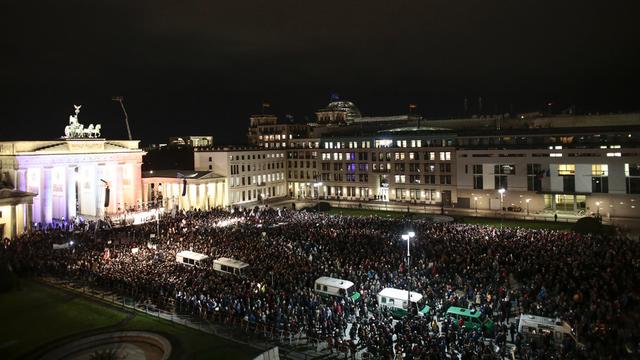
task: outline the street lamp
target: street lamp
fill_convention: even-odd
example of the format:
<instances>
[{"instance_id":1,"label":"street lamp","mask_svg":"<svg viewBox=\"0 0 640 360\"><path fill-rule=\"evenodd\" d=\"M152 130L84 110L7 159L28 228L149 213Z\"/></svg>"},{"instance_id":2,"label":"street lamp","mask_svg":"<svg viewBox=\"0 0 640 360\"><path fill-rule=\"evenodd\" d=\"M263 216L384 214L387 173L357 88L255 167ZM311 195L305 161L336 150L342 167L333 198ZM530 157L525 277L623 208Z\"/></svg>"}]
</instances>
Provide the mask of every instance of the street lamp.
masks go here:
<instances>
[{"instance_id":1,"label":"street lamp","mask_svg":"<svg viewBox=\"0 0 640 360\"><path fill-rule=\"evenodd\" d=\"M501 188L497 191L500 193L500 198L501 216L501 225L500 227L502 228L504 216L504 205L503 207L504 193L507 191L503 188Z\"/></svg>"},{"instance_id":2,"label":"street lamp","mask_svg":"<svg viewBox=\"0 0 640 360\"><path fill-rule=\"evenodd\" d=\"M409 231L408 233L401 236L403 240L407 241L407 281L408 295L407 310L409 314L410 308L410 302L411 304L410 297L411 293L410 272L410 242L411 238L415 237L415 232L413 231Z\"/></svg>"},{"instance_id":3,"label":"street lamp","mask_svg":"<svg viewBox=\"0 0 640 360\"><path fill-rule=\"evenodd\" d=\"M478 209L478 197L476 197L478 196L474 197L475 207L475 213L477 217Z\"/></svg>"},{"instance_id":4,"label":"street lamp","mask_svg":"<svg viewBox=\"0 0 640 360\"><path fill-rule=\"evenodd\" d=\"M600 203L598 200L596 203L597 211L596 216L599 220L599 211Z\"/></svg>"},{"instance_id":5,"label":"street lamp","mask_svg":"<svg viewBox=\"0 0 640 360\"><path fill-rule=\"evenodd\" d=\"M528 198L526 199L527 211L527 216L529 216L529 204L531 200L532 199Z\"/></svg>"}]
</instances>

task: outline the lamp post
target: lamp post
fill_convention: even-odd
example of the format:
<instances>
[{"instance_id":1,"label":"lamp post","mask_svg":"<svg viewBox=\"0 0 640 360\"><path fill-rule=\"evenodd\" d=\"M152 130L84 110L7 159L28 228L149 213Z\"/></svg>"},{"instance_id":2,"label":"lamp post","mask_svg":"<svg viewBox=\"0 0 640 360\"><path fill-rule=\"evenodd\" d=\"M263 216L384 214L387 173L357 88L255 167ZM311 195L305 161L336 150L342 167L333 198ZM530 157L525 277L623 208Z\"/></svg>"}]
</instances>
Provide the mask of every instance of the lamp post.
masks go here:
<instances>
[{"instance_id":1,"label":"lamp post","mask_svg":"<svg viewBox=\"0 0 640 360\"><path fill-rule=\"evenodd\" d=\"M529 198L526 199L527 212L527 216L529 216L529 204L531 199Z\"/></svg>"},{"instance_id":2,"label":"lamp post","mask_svg":"<svg viewBox=\"0 0 640 360\"><path fill-rule=\"evenodd\" d=\"M474 197L475 207L475 213L477 217L478 211L478 197L476 197L478 196Z\"/></svg>"},{"instance_id":3,"label":"lamp post","mask_svg":"<svg viewBox=\"0 0 640 360\"><path fill-rule=\"evenodd\" d=\"M504 194L506 191L504 188L500 188L498 191L500 195L500 199L501 215L501 220L500 227L501 229L503 225L504 213L504 205L503 207Z\"/></svg>"},{"instance_id":4,"label":"lamp post","mask_svg":"<svg viewBox=\"0 0 640 360\"><path fill-rule=\"evenodd\" d=\"M408 233L401 236L403 240L407 241L407 282L408 294L407 311L409 314L410 308L410 302L411 304L410 297L411 293L410 272L410 242L411 238L415 237L415 232L411 231L408 232Z\"/></svg>"},{"instance_id":5,"label":"lamp post","mask_svg":"<svg viewBox=\"0 0 640 360\"><path fill-rule=\"evenodd\" d=\"M599 211L600 203L598 200L596 203L597 210L596 217L598 220L600 216L599 215Z\"/></svg>"}]
</instances>

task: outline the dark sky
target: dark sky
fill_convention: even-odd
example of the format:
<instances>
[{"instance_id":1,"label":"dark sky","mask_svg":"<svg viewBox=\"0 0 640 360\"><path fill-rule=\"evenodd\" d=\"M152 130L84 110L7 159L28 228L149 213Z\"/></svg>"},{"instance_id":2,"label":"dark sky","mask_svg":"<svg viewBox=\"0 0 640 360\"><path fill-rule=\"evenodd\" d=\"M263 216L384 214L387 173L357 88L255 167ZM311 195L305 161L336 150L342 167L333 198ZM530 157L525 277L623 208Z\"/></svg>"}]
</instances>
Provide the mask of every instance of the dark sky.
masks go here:
<instances>
[{"instance_id":1,"label":"dark sky","mask_svg":"<svg viewBox=\"0 0 640 360\"><path fill-rule=\"evenodd\" d=\"M84 123L103 123L103 136L125 138L126 132L118 104L110 100L113 95L124 95L134 136L146 143L165 141L168 136L183 134L213 134L215 143L243 142L249 114L259 111L262 99L269 100L276 115L292 114L302 120L327 103L331 92L355 102L364 114L380 115L405 113L408 103L417 102L419 111L427 117L455 116L463 113L463 98L468 96L472 109L482 95L485 112L508 112L511 104L516 113L539 109L550 99L557 111L570 104L576 104L578 112L640 111L638 88L640 73L639 1L510 0L334 1L209 1L88 1L84 0L46 1L5 0L0 11L1 44L0 65L0 139L43 139L61 136L75 103L84 104L79 120Z\"/></svg>"}]
</instances>

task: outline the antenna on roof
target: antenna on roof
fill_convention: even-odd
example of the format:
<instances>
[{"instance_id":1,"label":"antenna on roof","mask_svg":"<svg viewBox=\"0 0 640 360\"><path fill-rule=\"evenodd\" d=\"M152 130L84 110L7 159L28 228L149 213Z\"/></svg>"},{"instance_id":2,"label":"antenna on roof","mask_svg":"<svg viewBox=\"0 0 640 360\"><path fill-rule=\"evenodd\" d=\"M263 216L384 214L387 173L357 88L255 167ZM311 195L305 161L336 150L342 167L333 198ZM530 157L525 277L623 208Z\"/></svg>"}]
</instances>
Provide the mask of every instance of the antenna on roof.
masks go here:
<instances>
[{"instance_id":1,"label":"antenna on roof","mask_svg":"<svg viewBox=\"0 0 640 360\"><path fill-rule=\"evenodd\" d=\"M111 100L116 101L120 103L122 109L125 116L125 121L127 129L128 135L129 140L132 140L132 137L128 120L128 115L123 104L123 96L115 96L111 98L113 99Z\"/></svg>"}]
</instances>

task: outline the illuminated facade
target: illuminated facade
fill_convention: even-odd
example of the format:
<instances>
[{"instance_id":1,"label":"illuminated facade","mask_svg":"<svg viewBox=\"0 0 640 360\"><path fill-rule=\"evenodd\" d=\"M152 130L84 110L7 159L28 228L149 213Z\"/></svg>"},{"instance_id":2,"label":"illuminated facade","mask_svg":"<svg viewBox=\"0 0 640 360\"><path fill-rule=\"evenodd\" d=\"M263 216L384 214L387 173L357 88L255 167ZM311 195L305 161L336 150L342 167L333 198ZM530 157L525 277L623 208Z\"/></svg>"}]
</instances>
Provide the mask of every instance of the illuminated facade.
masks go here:
<instances>
[{"instance_id":1,"label":"illuminated facade","mask_svg":"<svg viewBox=\"0 0 640 360\"><path fill-rule=\"evenodd\" d=\"M196 148L194 154L195 171L210 171L224 178L224 205L231 205L261 202L274 198L279 198L287 196L285 172L286 163L285 161L286 151L254 148Z\"/></svg>"},{"instance_id":2,"label":"illuminated facade","mask_svg":"<svg viewBox=\"0 0 640 360\"><path fill-rule=\"evenodd\" d=\"M138 140L109 140L98 138L100 125L90 125L91 130L87 131L76 119L80 108L76 106L76 115L70 117L70 124L65 130L66 136L59 140L45 141L20 141L0 142L0 170L15 189L35 194L32 207L25 207L25 213L31 209L33 222L47 224L57 221L67 220L80 216L91 218L122 212L127 208L133 208L141 205L142 196L141 165L144 152L138 148Z\"/></svg>"},{"instance_id":3,"label":"illuminated facade","mask_svg":"<svg viewBox=\"0 0 640 360\"><path fill-rule=\"evenodd\" d=\"M349 121L333 121L333 112L343 112L338 119L346 119L348 110L334 107L330 116L323 110L317 111L318 121L309 124L309 136L288 139L281 147L286 147L286 175L288 196L295 199L316 199L387 202L495 212L502 208L523 215L527 213L562 213L578 215L598 214L604 217L640 218L640 114L572 115L544 116L538 113L511 117L503 115L461 119L427 120L413 114L381 117L355 117ZM506 189L501 196L499 189Z\"/></svg>"},{"instance_id":4,"label":"illuminated facade","mask_svg":"<svg viewBox=\"0 0 640 360\"><path fill-rule=\"evenodd\" d=\"M226 201L225 182L225 178L210 171L162 170L154 170L143 172L143 196L145 203L152 204L169 209L176 208L179 210L186 210L197 209L206 210L217 207L223 207L229 205Z\"/></svg>"}]
</instances>

